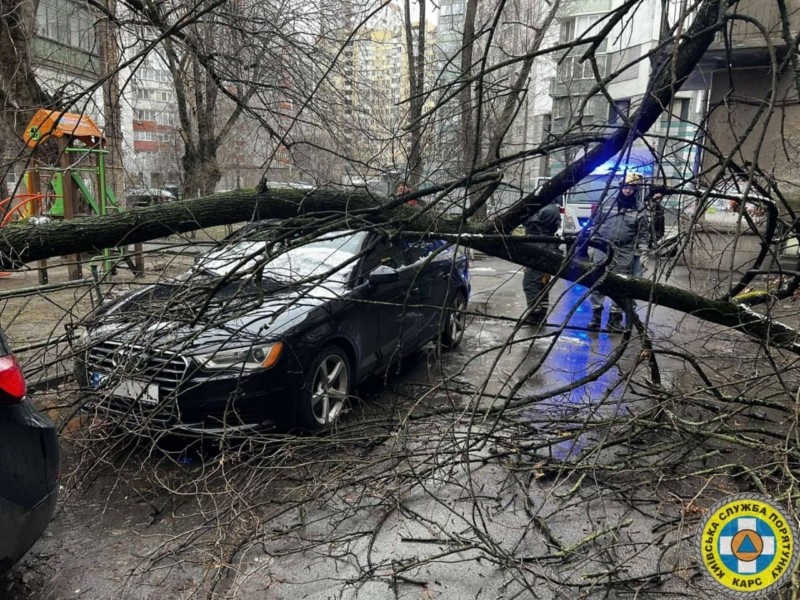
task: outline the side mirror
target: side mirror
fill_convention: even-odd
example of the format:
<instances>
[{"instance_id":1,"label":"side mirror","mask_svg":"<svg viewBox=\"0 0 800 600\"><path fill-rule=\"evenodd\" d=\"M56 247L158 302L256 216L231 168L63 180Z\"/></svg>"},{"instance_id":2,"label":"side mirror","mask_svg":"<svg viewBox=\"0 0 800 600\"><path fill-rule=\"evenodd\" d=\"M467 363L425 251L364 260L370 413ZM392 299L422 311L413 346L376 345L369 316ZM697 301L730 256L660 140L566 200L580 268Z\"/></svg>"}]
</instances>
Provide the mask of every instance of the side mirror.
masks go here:
<instances>
[{"instance_id":1,"label":"side mirror","mask_svg":"<svg viewBox=\"0 0 800 600\"><path fill-rule=\"evenodd\" d=\"M376 267L369 275L368 278L369 285L376 286L399 281L399 274L397 270L391 267L384 265Z\"/></svg>"}]
</instances>

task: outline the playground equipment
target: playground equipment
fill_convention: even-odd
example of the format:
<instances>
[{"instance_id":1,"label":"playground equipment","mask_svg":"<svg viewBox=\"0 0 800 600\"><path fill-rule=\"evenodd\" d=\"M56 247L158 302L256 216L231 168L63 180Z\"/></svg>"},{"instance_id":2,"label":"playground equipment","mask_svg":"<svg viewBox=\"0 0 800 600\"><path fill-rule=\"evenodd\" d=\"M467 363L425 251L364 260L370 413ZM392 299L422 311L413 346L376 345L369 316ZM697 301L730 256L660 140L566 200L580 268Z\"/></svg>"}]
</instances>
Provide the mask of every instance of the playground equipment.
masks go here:
<instances>
[{"instance_id":1,"label":"playground equipment","mask_svg":"<svg viewBox=\"0 0 800 600\"><path fill-rule=\"evenodd\" d=\"M71 218L87 215L104 215L122 210L107 181L105 159L107 154L105 137L91 118L87 115L41 109L33 116L22 138L32 151L31 160L32 165L23 175L26 191L0 201L0 227L7 225L13 221L38 216L57 218ZM111 259L115 255L125 261L135 274L144 272L140 243L134 246L134 259L127 255L124 247L104 250L103 255L93 258L90 265L102 264L104 273L112 271L116 261ZM46 140L53 140L58 150L58 166L46 166L36 156ZM68 261L69 279L81 279L81 257L77 255ZM41 283L47 283L47 261L39 261L39 278Z\"/></svg>"}]
</instances>

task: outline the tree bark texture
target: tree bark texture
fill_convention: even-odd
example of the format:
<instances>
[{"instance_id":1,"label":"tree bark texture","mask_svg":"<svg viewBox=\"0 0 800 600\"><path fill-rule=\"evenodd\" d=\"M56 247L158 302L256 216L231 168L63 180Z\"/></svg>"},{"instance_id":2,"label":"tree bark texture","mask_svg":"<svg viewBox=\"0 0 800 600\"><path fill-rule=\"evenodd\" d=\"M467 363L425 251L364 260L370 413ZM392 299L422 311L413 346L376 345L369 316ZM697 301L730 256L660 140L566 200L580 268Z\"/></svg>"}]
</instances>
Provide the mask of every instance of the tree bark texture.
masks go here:
<instances>
[{"instance_id":1,"label":"tree bark texture","mask_svg":"<svg viewBox=\"0 0 800 600\"><path fill-rule=\"evenodd\" d=\"M424 100L426 27L425 10L425 4L421 2L417 26L416 49L414 45L413 26L411 18L410 0L405 1L405 18L406 52L408 64L409 84L409 102L408 125L410 137L407 155L407 163L406 168L410 185L415 188L419 185L422 174L422 124L421 119Z\"/></svg>"},{"instance_id":2,"label":"tree bark texture","mask_svg":"<svg viewBox=\"0 0 800 600\"><path fill-rule=\"evenodd\" d=\"M275 218L284 219L313 214L321 220L328 213L347 219L350 213L355 217L377 206L376 200L367 193L359 194L331 191L281 190L275 191L240 190L187 201L169 203L151 207L132 209L123 213L101 217L86 217L41 224L13 224L0 229L0 254L3 264L28 262L44 258L80 252L98 252L102 249L151 240L175 233L189 232L200 228L258 219Z\"/></svg>"},{"instance_id":3,"label":"tree bark texture","mask_svg":"<svg viewBox=\"0 0 800 600\"><path fill-rule=\"evenodd\" d=\"M474 127L475 121L472 84L468 82L473 70L473 59L475 47L475 24L478 2L477 0L466 0L464 27L462 41L460 74L463 88L459 96L461 127L462 157L461 173L465 175L470 172L477 159L476 152L476 138L478 134Z\"/></svg>"}]
</instances>

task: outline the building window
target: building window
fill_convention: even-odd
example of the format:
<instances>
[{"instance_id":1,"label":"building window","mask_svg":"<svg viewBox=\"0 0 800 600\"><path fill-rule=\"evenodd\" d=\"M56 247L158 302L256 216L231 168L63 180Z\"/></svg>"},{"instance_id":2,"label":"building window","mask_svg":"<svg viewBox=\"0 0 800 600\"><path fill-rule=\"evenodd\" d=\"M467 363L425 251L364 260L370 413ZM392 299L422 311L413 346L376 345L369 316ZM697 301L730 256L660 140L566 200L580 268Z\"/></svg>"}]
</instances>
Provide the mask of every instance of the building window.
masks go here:
<instances>
[{"instance_id":1,"label":"building window","mask_svg":"<svg viewBox=\"0 0 800 600\"><path fill-rule=\"evenodd\" d=\"M136 109L135 116L136 120L143 121L156 121L157 117L156 111L143 109Z\"/></svg>"},{"instance_id":2,"label":"building window","mask_svg":"<svg viewBox=\"0 0 800 600\"><path fill-rule=\"evenodd\" d=\"M614 104L609 104L609 116L608 120L609 124L614 125L622 122L623 120L628 118L630 109L630 99L619 99L614 101Z\"/></svg>"},{"instance_id":3,"label":"building window","mask_svg":"<svg viewBox=\"0 0 800 600\"><path fill-rule=\"evenodd\" d=\"M142 68L137 71L138 79L145 80L154 81L162 83L170 83L171 79L169 71L161 69L147 68Z\"/></svg>"},{"instance_id":4,"label":"building window","mask_svg":"<svg viewBox=\"0 0 800 600\"><path fill-rule=\"evenodd\" d=\"M573 17L562 20L561 25L561 43L568 42L581 38L589 37L599 31L600 26L595 26L600 18L604 14L592 14ZM603 41L603 47L601 51L605 52L605 41Z\"/></svg>"},{"instance_id":5,"label":"building window","mask_svg":"<svg viewBox=\"0 0 800 600\"><path fill-rule=\"evenodd\" d=\"M572 17L561 21L561 42L570 42L581 37L587 37L587 35L595 32L593 27L601 15L584 15L577 17Z\"/></svg>"},{"instance_id":6,"label":"building window","mask_svg":"<svg viewBox=\"0 0 800 600\"><path fill-rule=\"evenodd\" d=\"M561 81L566 82L575 80L596 79L592 66L591 61L587 59L581 63L579 55L573 56L565 56L558 67L558 74ZM599 76L602 78L606 76L606 55L596 55L597 65Z\"/></svg>"},{"instance_id":7,"label":"building window","mask_svg":"<svg viewBox=\"0 0 800 600\"><path fill-rule=\"evenodd\" d=\"M690 99L686 98L680 98L673 101L671 114L673 119L677 119L683 122L687 122L689 118Z\"/></svg>"},{"instance_id":8,"label":"building window","mask_svg":"<svg viewBox=\"0 0 800 600\"><path fill-rule=\"evenodd\" d=\"M136 93L136 100L151 100L165 102L173 102L173 96L172 92L157 90L137 88Z\"/></svg>"},{"instance_id":9,"label":"building window","mask_svg":"<svg viewBox=\"0 0 800 600\"><path fill-rule=\"evenodd\" d=\"M553 109L552 118L557 119L561 119L571 115L571 109L570 102L568 97L561 97L553 99Z\"/></svg>"},{"instance_id":10,"label":"building window","mask_svg":"<svg viewBox=\"0 0 800 600\"><path fill-rule=\"evenodd\" d=\"M134 141L150 141L171 142L175 140L174 132L167 132L134 130Z\"/></svg>"}]
</instances>

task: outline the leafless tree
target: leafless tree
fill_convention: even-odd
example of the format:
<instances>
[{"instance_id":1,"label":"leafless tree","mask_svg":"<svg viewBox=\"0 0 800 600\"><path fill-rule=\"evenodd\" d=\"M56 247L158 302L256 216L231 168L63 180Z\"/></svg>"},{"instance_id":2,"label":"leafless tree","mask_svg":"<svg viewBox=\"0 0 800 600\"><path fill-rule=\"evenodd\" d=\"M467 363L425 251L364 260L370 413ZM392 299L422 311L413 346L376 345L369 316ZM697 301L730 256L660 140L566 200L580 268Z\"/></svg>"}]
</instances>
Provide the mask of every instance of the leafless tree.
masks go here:
<instances>
[{"instance_id":1,"label":"leafless tree","mask_svg":"<svg viewBox=\"0 0 800 600\"><path fill-rule=\"evenodd\" d=\"M557 1L531 20L522 5L492 4L483 20L478 3L467 2L456 77L429 81L420 70L421 45L407 59L414 83L408 92L410 138L419 140L458 104L461 113L458 175L420 186L421 209L366 189L326 186L312 190L275 187L265 173L258 187L100 218L0 228L0 254L7 269L45 258L156 240L175 246L149 254L145 281L106 274L102 279L1 291L2 320L33 379L43 379L37 401L62 420L66 452L66 506L44 548L73 547L70 518L99 520L104 531L123 532L129 560L103 563L118 596L145 597L154 589L179 597L284 597L303 594L403 596L409 595L512 597L709 596L717 593L698 565L693 541L701 515L720 497L742 492L772 495L794 517L797 494L797 296L800 268L782 266L776 255L797 239L795 133L797 38L793 5L705 0L675 4L629 0L559 42L552 29L570 17ZM75 388L67 364L86 349L77 339L99 297L106 302L149 284L165 284L191 267L182 234L255 219L280 219L270 239L279 244L345 228L378 227L413 241L437 237L505 261L511 277L518 264L550 273L553 312L546 328L530 329L506 309L508 287L474 299L464 349L446 358L435 349L405 368L390 368L354 399L349 413L325 435L224 435L198 453L176 444L133 402L122 419L86 409L114 399L110 387L89 395ZM392 146L366 125L359 131L343 85L368 22L383 8L339 5L338 18L300 31L255 11L235 27L228 5L203 4L178 10L127 3L135 15L160 25L160 44L203 85L202 100L219 95L264 131L264 166L283 150L319 183L336 179L339 164L364 175L384 170L377 152L354 146L353 139L372 136L377 148ZM671 245L646 278L624 277L539 245L563 243L511 234L531 213L567 193L603 165L621 163L634 147L645 147L660 159L651 180L677 210ZM150 304L128 333L134 347L146 347L165 323L192 323L186 343L250 306L244 278L225 282L234 291L220 298L218 284L178 287L170 302ZM552 112L558 126L513 143L537 60L555 66L556 84L571 88ZM540 156L552 161L548 182L499 212L480 214L490 195L473 190L507 180ZM246 75L242 56L218 57L217 34L203 34L216 23L243 47L292 57L278 79ZM626 307L628 328L619 336L586 333L584 302L594 288ZM737 33L765 42L757 95L731 63ZM662 5L658 38L635 54L614 47L651 7ZM66 557L33 564L42 581L51 568L70 590L93 582L71 571ZM634 71L649 73L646 89L623 110L611 90ZM714 78L691 120L677 100L710 69ZM143 377L140 358L119 359L117 378ZM495 43L506 31L530 33L522 47ZM713 232L713 211L726 213L728 233ZM55 324L45 337L30 321L30 313ZM434 160L422 143L408 166ZM90 559L111 551L111 543L102 539ZM276 97L284 103L280 120L269 106ZM670 165L688 157L692 168L672 169ZM33 77L24 65L7 76Z\"/></svg>"}]
</instances>

